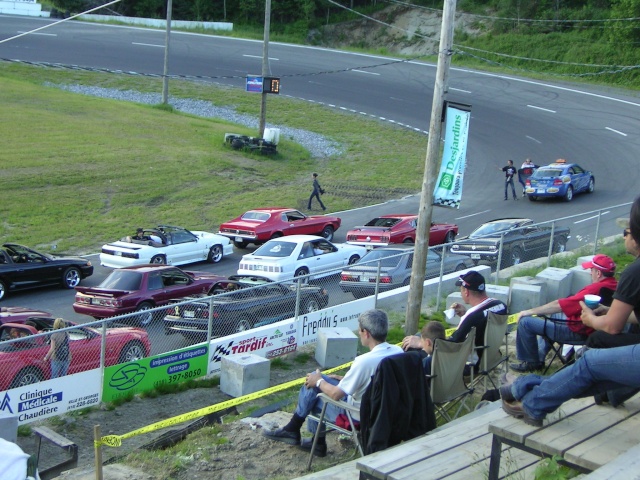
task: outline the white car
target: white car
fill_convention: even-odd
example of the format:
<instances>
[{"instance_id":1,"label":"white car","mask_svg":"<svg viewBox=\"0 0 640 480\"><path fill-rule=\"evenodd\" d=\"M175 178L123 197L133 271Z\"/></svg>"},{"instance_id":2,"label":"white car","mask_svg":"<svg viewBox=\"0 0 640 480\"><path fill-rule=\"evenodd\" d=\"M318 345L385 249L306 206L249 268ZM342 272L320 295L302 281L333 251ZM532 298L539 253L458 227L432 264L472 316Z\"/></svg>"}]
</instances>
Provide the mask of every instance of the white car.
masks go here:
<instances>
[{"instance_id":1,"label":"white car","mask_svg":"<svg viewBox=\"0 0 640 480\"><path fill-rule=\"evenodd\" d=\"M156 228L145 229L136 236L123 238L119 241L103 245L100 256L100 262L102 266L118 268L149 264L159 264L180 265L207 260L213 263L217 263L225 256L233 253L233 246L228 238L212 233L200 231L190 231L181 227L161 225Z\"/></svg>"},{"instance_id":2,"label":"white car","mask_svg":"<svg viewBox=\"0 0 640 480\"><path fill-rule=\"evenodd\" d=\"M288 280L292 278L309 274L316 278L336 273L335 269L357 262L367 251L366 247L346 244L334 244L319 236L305 235L293 235L269 240L252 253L243 256L237 272L240 275L259 275L277 281Z\"/></svg>"}]
</instances>

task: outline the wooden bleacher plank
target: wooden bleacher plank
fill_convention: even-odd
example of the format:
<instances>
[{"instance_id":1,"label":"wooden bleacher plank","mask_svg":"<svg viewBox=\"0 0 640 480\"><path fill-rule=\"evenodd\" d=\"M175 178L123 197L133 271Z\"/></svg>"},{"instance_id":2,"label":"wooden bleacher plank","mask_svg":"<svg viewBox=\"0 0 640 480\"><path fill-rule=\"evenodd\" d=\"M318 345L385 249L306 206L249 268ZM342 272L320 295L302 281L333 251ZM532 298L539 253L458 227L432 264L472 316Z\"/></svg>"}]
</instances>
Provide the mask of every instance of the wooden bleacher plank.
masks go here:
<instances>
[{"instance_id":1,"label":"wooden bleacher plank","mask_svg":"<svg viewBox=\"0 0 640 480\"><path fill-rule=\"evenodd\" d=\"M54 431L46 427L42 426L37 426L32 428L33 432L38 436L43 437L47 439L56 445L62 448L75 447L76 445L75 443Z\"/></svg>"},{"instance_id":2,"label":"wooden bleacher plank","mask_svg":"<svg viewBox=\"0 0 640 480\"><path fill-rule=\"evenodd\" d=\"M593 405L593 398L574 399L562 405L560 409L548 415L542 427L537 427L529 425L519 419L507 415L502 419L492 423L489 427L489 432L499 434L501 437L514 442L523 444L528 437L537 431L547 429L550 425Z\"/></svg>"},{"instance_id":3,"label":"wooden bleacher plank","mask_svg":"<svg viewBox=\"0 0 640 480\"><path fill-rule=\"evenodd\" d=\"M518 449L507 447L502 450L502 460L500 468L500 478L514 478L521 480L528 478L534 478L533 473L537 467L541 459L537 456ZM450 475L441 478L448 480L466 480L474 478L486 478L489 470L489 458L488 456L481 461L467 466Z\"/></svg>"},{"instance_id":4,"label":"wooden bleacher plank","mask_svg":"<svg viewBox=\"0 0 640 480\"><path fill-rule=\"evenodd\" d=\"M598 435L588 439L579 445L567 451L563 456L568 461L584 467L589 470L595 470L614 460L628 450L638 445L639 439L638 432L640 432L640 418L636 415Z\"/></svg>"},{"instance_id":5,"label":"wooden bleacher plank","mask_svg":"<svg viewBox=\"0 0 640 480\"><path fill-rule=\"evenodd\" d=\"M377 478L384 479L391 473L414 463L419 462L460 445L474 440L487 434L487 426L496 420L505 417L505 413L500 410L494 410L484 415L478 416L466 422L459 423L454 427L443 429L417 438L381 452L377 452L362 458L357 463L358 469Z\"/></svg>"},{"instance_id":6,"label":"wooden bleacher plank","mask_svg":"<svg viewBox=\"0 0 640 480\"><path fill-rule=\"evenodd\" d=\"M637 444L625 452L612 461L592 472L583 478L583 480L640 480L640 444Z\"/></svg>"}]
</instances>

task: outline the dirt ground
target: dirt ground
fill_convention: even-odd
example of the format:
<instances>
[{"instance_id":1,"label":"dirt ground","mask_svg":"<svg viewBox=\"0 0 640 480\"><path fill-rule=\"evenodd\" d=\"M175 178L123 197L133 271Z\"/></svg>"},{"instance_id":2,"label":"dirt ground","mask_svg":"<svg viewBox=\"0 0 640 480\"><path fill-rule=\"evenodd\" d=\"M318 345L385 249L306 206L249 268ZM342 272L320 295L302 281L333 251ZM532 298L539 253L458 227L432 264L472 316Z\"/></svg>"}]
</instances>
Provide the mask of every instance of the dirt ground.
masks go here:
<instances>
[{"instance_id":1,"label":"dirt ground","mask_svg":"<svg viewBox=\"0 0 640 480\"><path fill-rule=\"evenodd\" d=\"M199 437L196 431L191 438L198 438L196 451L171 459L167 465L147 465L144 452L137 456L105 467L104 480L216 479L220 480L255 479L290 479L306 474L307 453L297 448L266 439L261 434L264 427L274 428L287 422L294 404L258 418L250 417L231 422L229 417L224 417L218 437L227 439L227 443L212 445L210 438ZM137 398L112 410L97 409L83 415L71 414L41 423L76 443L79 448L78 470L64 473L60 478L78 480L95 479L94 467L93 430L95 425L100 425L102 435L120 435L155 422L230 399L219 387L187 390L181 393L164 395L153 398ZM314 470L321 470L354 458L355 451L350 441L339 441L337 434L329 434L329 457L313 459ZM271 368L270 386L305 377L306 373L318 367L312 354L308 362L298 363L291 357L284 361L289 368ZM103 447L103 460L124 455L151 441L167 431L178 429L184 424L151 433L124 439L122 448ZM45 467L64 459L64 453L43 443L40 465ZM269 406L283 398L274 396L236 407L241 414L251 408ZM36 436L19 437L18 443L27 453L36 454Z\"/></svg>"}]
</instances>

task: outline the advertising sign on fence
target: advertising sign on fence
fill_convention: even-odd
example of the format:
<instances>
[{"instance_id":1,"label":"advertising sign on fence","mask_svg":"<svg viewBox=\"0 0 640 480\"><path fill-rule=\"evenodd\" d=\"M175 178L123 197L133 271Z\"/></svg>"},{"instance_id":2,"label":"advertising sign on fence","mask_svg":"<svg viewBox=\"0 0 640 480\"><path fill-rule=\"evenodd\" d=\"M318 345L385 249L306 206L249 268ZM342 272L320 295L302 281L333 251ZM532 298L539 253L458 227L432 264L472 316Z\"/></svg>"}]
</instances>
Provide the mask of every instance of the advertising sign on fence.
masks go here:
<instances>
[{"instance_id":1,"label":"advertising sign on fence","mask_svg":"<svg viewBox=\"0 0 640 480\"><path fill-rule=\"evenodd\" d=\"M160 385L166 384L179 383L205 376L207 372L207 363L209 346L205 343L163 354L153 356L136 361L105 368L102 402L108 402L129 395L151 390Z\"/></svg>"},{"instance_id":2,"label":"advertising sign on fence","mask_svg":"<svg viewBox=\"0 0 640 480\"><path fill-rule=\"evenodd\" d=\"M18 424L24 424L62 414L66 412L96 405L100 402L100 389L101 373L99 368L91 370L9 390L0 393L0 412L18 417Z\"/></svg>"}]
</instances>

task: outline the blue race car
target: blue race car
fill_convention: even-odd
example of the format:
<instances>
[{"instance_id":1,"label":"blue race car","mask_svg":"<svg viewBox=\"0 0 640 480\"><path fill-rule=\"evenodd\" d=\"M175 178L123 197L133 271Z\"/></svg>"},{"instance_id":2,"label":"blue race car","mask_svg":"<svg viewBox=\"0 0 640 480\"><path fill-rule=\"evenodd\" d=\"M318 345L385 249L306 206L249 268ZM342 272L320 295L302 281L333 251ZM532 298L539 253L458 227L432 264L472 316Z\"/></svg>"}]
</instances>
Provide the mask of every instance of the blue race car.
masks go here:
<instances>
[{"instance_id":1,"label":"blue race car","mask_svg":"<svg viewBox=\"0 0 640 480\"><path fill-rule=\"evenodd\" d=\"M530 201L535 201L539 198L548 197L560 197L569 203L573 198L574 194L583 192L592 193L595 187L595 179L591 171L586 170L574 163L568 163L563 159L558 159L557 161L549 165L538 168L525 182L526 186L525 191Z\"/></svg>"}]
</instances>

